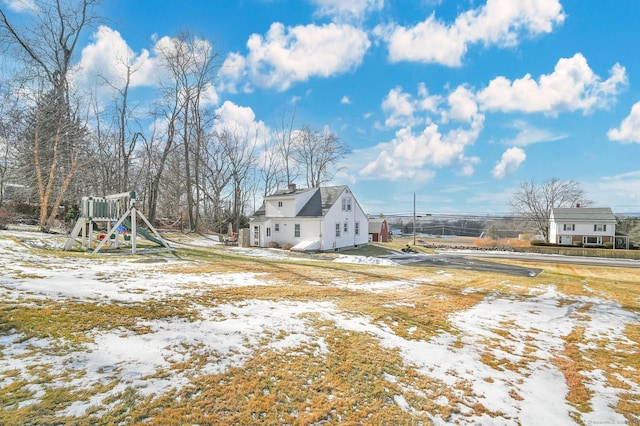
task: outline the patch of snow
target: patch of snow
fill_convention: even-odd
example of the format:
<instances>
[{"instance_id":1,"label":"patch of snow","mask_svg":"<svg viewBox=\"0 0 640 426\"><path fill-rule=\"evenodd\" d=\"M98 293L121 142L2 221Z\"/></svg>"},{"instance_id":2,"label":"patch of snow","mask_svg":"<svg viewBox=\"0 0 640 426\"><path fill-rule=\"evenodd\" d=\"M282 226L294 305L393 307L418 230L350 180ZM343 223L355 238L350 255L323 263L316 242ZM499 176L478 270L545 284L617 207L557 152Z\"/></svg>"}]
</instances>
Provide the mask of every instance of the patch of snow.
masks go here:
<instances>
[{"instance_id":1,"label":"patch of snow","mask_svg":"<svg viewBox=\"0 0 640 426\"><path fill-rule=\"evenodd\" d=\"M396 262L389 259L374 257L367 256L347 255L339 255L333 262L341 263L360 264L382 266L400 266L400 264Z\"/></svg>"},{"instance_id":2,"label":"patch of snow","mask_svg":"<svg viewBox=\"0 0 640 426\"><path fill-rule=\"evenodd\" d=\"M171 318L160 320L141 320L137 325L149 331L141 335L121 328L90 334L91 343L64 352L65 341L53 339L27 339L15 329L0 335L0 372L15 371L15 376L0 376L0 386L5 387L17 380L25 380L34 396L22 405L36 404L47 386L67 387L76 390L88 389L102 383L109 390L81 401L72 401L58 415L83 416L90 407L105 408L103 400L132 388L143 395L160 395L171 389L186 386L191 378L200 374L222 373L232 367L240 366L260 350L293 351L297 348L313 348L314 357L328 354L328 346L306 317L309 312L344 329L373 336L384 347L397 350L407 365L453 389L460 402L448 419L428 414L435 424L573 424L574 409L565 399L568 389L564 377L552 361L564 348L566 336L577 327L584 327L585 345L604 342L611 350L633 350L635 343L626 338L624 331L627 325L640 323L639 316L610 300L591 295L582 297L563 294L553 285L532 287L527 297L504 296L494 292L472 308L452 314L447 318L456 333L442 333L428 340L413 340L399 336L387 325L365 316L341 312L335 304L326 301L246 300L213 306L193 305L194 320ZM159 264L140 264L127 257L76 255L61 258L42 255L11 239L19 238L33 245L63 245L65 240L37 233L15 235L0 232L0 295L6 303L25 304L38 300L77 300L99 303L141 303L203 294L217 288L272 285L264 275L252 272L211 274L176 273L171 270L181 260L172 260ZM639 385L632 381L616 375L629 389L615 389L601 370L583 371L585 384L593 393L591 404L592 412L579 414L584 423L595 423L604 419L623 423L627 420L614 410L621 392L640 393ZM389 280L358 283L353 280L335 280L329 285L353 291L387 293L410 290L424 283L434 283L434 278L418 278L414 280ZM242 255L280 259L291 258L289 252L278 250L228 248ZM174 363L203 358L197 370L172 370ZM518 368L493 368L485 363L482 356L490 356L501 362L509 362ZM37 367L46 366L51 377L61 377L50 383L41 383ZM442 407L452 404L449 398L420 390ZM402 410L412 410L404 395L399 393L392 398ZM496 416L475 415L473 407L480 403ZM438 270L436 280L445 282L453 273ZM381 377L394 384L398 378L384 372ZM387 306L409 306L401 301ZM475 293L476 289L469 287L463 293ZM414 326L408 330L410 335L418 329Z\"/></svg>"}]
</instances>

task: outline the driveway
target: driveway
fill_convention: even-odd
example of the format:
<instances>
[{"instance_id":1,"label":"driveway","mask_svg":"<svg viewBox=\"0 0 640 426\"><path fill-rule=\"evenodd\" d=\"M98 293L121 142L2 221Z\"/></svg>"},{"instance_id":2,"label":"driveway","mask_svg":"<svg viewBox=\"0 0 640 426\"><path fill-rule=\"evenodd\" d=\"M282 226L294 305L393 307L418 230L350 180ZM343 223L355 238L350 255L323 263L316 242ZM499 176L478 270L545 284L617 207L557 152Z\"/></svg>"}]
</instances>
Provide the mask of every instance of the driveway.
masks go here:
<instances>
[{"instance_id":1,"label":"driveway","mask_svg":"<svg viewBox=\"0 0 640 426\"><path fill-rule=\"evenodd\" d=\"M497 273L501 273L518 276L533 277L537 276L542 270L538 268L529 268L470 258L465 255L459 253L447 252L448 253L428 254L407 254L401 253L389 255L384 257L401 264L411 264L429 267L450 268ZM474 252L473 256L478 256Z\"/></svg>"}]
</instances>

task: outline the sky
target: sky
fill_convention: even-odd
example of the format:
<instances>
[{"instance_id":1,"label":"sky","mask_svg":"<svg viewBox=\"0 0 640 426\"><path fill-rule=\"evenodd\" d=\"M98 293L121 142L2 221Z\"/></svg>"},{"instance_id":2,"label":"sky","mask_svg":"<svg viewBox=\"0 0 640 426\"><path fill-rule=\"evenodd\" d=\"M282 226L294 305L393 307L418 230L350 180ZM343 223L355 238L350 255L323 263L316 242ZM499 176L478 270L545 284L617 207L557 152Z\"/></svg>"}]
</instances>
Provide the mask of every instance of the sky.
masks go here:
<instances>
[{"instance_id":1,"label":"sky","mask_svg":"<svg viewBox=\"0 0 640 426\"><path fill-rule=\"evenodd\" d=\"M157 47L186 30L210 42L218 54L219 71L207 98L219 115L219 125L239 126L266 135L277 128L283 115L294 118L296 127L331 128L350 149L331 185L349 184L364 211L372 215L412 213L415 192L417 214L508 214L508 201L522 181L544 182L552 178L579 181L595 207L611 207L615 213L640 212L640 56L635 49L640 33L635 21L640 12L638 0L597 1L593 0L463 0L260 0L212 1L108 0L98 10L106 18L88 33L78 56L78 82L93 84L96 72L115 77L122 71L118 59L126 56L136 68L132 94L142 99L158 78ZM30 0L1 0L17 13L28 13Z\"/></svg>"}]
</instances>

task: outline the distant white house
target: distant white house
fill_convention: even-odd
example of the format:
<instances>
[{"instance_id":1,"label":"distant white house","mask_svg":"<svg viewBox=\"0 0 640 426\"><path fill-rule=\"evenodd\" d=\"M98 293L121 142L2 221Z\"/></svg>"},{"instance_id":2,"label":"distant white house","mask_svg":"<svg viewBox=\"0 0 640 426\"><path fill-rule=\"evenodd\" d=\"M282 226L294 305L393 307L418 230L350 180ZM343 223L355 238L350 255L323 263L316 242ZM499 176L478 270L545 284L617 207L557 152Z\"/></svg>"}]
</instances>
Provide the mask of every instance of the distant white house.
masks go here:
<instances>
[{"instance_id":1,"label":"distant white house","mask_svg":"<svg viewBox=\"0 0 640 426\"><path fill-rule=\"evenodd\" d=\"M628 237L621 235L616 235L616 218L610 208L584 208L577 207L573 208L553 208L550 216L549 237L549 242L561 245L588 244L601 245L608 243L614 244L615 248L628 248Z\"/></svg>"},{"instance_id":2,"label":"distant white house","mask_svg":"<svg viewBox=\"0 0 640 426\"><path fill-rule=\"evenodd\" d=\"M280 246L287 244L293 244L292 250L307 251L328 251L360 246L368 244L368 219L348 186L336 186L306 189L298 189L293 184L286 190L281 190L265 198L263 205L250 219L250 246L267 247L271 243L276 243Z\"/></svg>"}]
</instances>

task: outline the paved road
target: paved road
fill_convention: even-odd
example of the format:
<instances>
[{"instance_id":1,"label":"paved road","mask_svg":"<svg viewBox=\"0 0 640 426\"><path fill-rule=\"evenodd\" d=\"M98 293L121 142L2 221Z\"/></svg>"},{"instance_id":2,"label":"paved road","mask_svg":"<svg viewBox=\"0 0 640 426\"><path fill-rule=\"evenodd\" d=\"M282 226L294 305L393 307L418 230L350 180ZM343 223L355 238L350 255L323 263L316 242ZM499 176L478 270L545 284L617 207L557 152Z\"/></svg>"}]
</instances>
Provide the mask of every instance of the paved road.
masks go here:
<instances>
[{"instance_id":1,"label":"paved road","mask_svg":"<svg viewBox=\"0 0 640 426\"><path fill-rule=\"evenodd\" d=\"M448 250L433 254L395 254L384 257L401 264L411 264L432 267L450 268L508 274L512 275L533 277L538 275L543 270L539 268L530 268L499 263L499 259L506 259L530 262L547 263L581 264L598 266L617 267L640 268L640 261L635 260L556 255L550 255L531 253L503 252L499 251L461 250ZM483 259L495 259L495 261L489 261Z\"/></svg>"},{"instance_id":2,"label":"paved road","mask_svg":"<svg viewBox=\"0 0 640 426\"><path fill-rule=\"evenodd\" d=\"M553 263L576 264L615 267L640 268L640 261L636 260L595 257L553 255L533 253L524 253L500 251L485 251L467 250L453 251L441 252L454 256L499 259L506 259L524 261Z\"/></svg>"}]
</instances>

